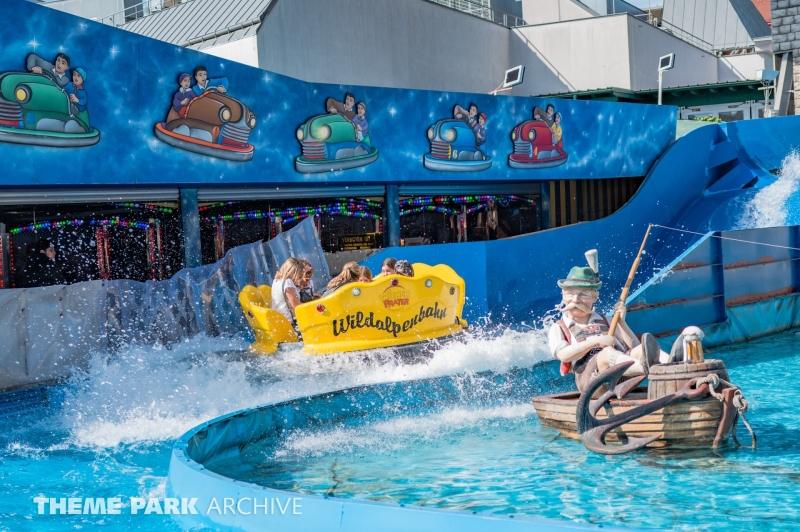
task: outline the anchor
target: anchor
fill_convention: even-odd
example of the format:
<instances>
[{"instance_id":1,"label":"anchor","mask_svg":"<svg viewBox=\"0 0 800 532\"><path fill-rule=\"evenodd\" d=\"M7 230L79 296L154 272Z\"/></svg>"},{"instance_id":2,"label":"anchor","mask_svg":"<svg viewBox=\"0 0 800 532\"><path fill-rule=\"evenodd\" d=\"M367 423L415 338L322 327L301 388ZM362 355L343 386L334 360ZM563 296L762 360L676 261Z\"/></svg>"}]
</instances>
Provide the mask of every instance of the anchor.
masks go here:
<instances>
[{"instance_id":1,"label":"anchor","mask_svg":"<svg viewBox=\"0 0 800 532\"><path fill-rule=\"evenodd\" d=\"M645 379L642 375L620 383L621 377L634 362L629 360L611 367L595 377L581 394L576 407L577 428L581 441L588 450L601 454L610 455L622 454L640 449L662 437L662 434L642 438L628 437L628 443L617 446L607 446L604 439L611 430L661 409L670 404L682 401L699 399L708 395L708 383L702 382L700 378L689 380L678 392L649 402L617 415L600 420L595 417L600 408L614 396L621 399ZM594 394L604 383L609 390L594 401L590 400Z\"/></svg>"}]
</instances>

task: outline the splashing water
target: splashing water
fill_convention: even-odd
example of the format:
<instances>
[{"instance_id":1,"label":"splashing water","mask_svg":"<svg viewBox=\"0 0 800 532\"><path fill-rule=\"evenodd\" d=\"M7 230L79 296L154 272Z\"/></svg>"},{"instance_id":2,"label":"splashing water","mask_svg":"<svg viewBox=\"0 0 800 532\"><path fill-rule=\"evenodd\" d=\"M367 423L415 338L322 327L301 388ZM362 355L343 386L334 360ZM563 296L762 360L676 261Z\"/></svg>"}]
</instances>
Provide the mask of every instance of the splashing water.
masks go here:
<instances>
[{"instance_id":1,"label":"splashing water","mask_svg":"<svg viewBox=\"0 0 800 532\"><path fill-rule=\"evenodd\" d=\"M245 339L198 337L167 347L130 347L116 353L96 353L85 371L76 374L63 385L49 389L50 405L5 421L0 439L0 530L61 530L102 527L159 531L181 530L170 516L133 516L125 509L120 516L83 516L37 515L33 497L120 497L126 502L132 497L164 497L172 442L188 429L230 411L286 399L368 384L489 371L504 373L516 367L529 367L549 358L544 330L521 331L509 330L471 330L467 335L439 346L432 354L413 360L390 349L312 357L293 347L268 357L249 354Z\"/></svg>"},{"instance_id":2,"label":"splashing water","mask_svg":"<svg viewBox=\"0 0 800 532\"><path fill-rule=\"evenodd\" d=\"M464 342L452 341L443 345L424 361L411 362L389 349L365 353L350 353L325 356L310 356L295 348L286 349L268 357L246 354L247 343L241 340L199 337L167 349L134 347L114 356L96 355L87 372L73 378L67 389L58 423L70 433L69 442L77 447L104 448L144 441L161 441L173 439L195 425L228 412L269 402L367 384L409 380L489 370L502 373L514 367L528 367L549 357L544 331L522 332L505 330L491 334L471 333Z\"/></svg>"},{"instance_id":3,"label":"splashing water","mask_svg":"<svg viewBox=\"0 0 800 532\"><path fill-rule=\"evenodd\" d=\"M800 185L800 153L792 151L785 157L778 175L777 181L757 192L753 198L746 204L736 229L749 229L800 224L800 215L797 210L800 205L800 197L794 197Z\"/></svg>"}]
</instances>

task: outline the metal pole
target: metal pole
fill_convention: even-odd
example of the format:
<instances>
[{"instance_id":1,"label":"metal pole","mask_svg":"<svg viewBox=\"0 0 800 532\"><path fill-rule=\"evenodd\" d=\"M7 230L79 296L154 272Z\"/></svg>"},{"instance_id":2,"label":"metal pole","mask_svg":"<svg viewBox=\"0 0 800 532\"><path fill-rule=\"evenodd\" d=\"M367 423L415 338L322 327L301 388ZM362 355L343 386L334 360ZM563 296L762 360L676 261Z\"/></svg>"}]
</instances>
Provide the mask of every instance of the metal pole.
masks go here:
<instances>
[{"instance_id":1,"label":"metal pole","mask_svg":"<svg viewBox=\"0 0 800 532\"><path fill-rule=\"evenodd\" d=\"M764 91L764 95L765 99L764 104L765 105L764 112L764 117L772 116L770 115L772 114L768 111L769 109L768 103L769 97L769 88L767 87Z\"/></svg>"},{"instance_id":2,"label":"metal pole","mask_svg":"<svg viewBox=\"0 0 800 532\"><path fill-rule=\"evenodd\" d=\"M658 105L662 105L662 89L663 75L663 71L659 71L658 84Z\"/></svg>"},{"instance_id":3,"label":"metal pole","mask_svg":"<svg viewBox=\"0 0 800 532\"><path fill-rule=\"evenodd\" d=\"M181 212L184 241L184 251L185 267L190 268L201 266L202 262L199 209L197 194L197 189L180 189Z\"/></svg>"},{"instance_id":4,"label":"metal pole","mask_svg":"<svg viewBox=\"0 0 800 532\"><path fill-rule=\"evenodd\" d=\"M392 247L400 246L401 228L399 198L399 185L386 185L385 190L385 209L387 220L387 225L389 241L389 246Z\"/></svg>"}]
</instances>

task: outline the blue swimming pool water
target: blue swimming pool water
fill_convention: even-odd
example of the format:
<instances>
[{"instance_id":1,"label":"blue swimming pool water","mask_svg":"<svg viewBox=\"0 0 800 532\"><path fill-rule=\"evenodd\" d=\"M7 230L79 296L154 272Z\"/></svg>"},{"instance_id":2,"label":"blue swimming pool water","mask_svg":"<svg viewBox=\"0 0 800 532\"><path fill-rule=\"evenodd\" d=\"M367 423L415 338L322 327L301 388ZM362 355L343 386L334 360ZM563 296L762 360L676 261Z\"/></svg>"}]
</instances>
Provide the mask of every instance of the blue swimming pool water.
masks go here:
<instances>
[{"instance_id":1,"label":"blue swimming pool water","mask_svg":"<svg viewBox=\"0 0 800 532\"><path fill-rule=\"evenodd\" d=\"M264 403L370 383L400 381L489 370L503 373L514 367L530 367L548 356L540 332L496 331L483 337L470 337L465 343L446 345L431 358L411 363L387 351L368 357L358 354L312 357L288 350L272 357L254 357L244 352L248 342L241 340L197 338L171 348L130 348L114 354L96 353L90 368L63 385L48 389L49 404L22 416L0 419L0 531L132 530L164 531L180 530L170 517L153 514L132 516L126 507L120 515L38 515L34 497L119 497L126 501L133 497L164 497L171 449L174 440L192 427L227 412Z\"/></svg>"},{"instance_id":2,"label":"blue swimming pool water","mask_svg":"<svg viewBox=\"0 0 800 532\"><path fill-rule=\"evenodd\" d=\"M395 414L339 426L293 432L276 443L249 446L241 456L207 465L210 469L231 477L276 488L337 497L358 498L431 507L467 510L481 513L527 515L583 522L690 530L794 530L800 528L800 415L795 407L800 385L794 374L800 359L800 337L790 332L708 353L727 362L732 381L741 386L752 407L748 415L760 439L756 451L728 447L717 452L707 449L640 452L622 456L592 455L578 442L560 437L555 430L540 426L527 396L511 402L466 403L418 412L400 410ZM465 381L465 385L485 386L486 380ZM749 440L742 427L741 440Z\"/></svg>"}]
</instances>

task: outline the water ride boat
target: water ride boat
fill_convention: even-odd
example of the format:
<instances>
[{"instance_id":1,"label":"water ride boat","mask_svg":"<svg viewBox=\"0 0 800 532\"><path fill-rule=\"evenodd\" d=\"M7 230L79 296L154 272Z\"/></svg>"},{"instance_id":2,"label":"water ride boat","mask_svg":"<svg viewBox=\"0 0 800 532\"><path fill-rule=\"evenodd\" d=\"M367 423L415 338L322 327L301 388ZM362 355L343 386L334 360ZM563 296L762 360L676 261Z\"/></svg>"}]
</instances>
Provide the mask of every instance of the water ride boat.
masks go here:
<instances>
[{"instance_id":1,"label":"water ride boat","mask_svg":"<svg viewBox=\"0 0 800 532\"><path fill-rule=\"evenodd\" d=\"M467 322L461 318L465 301L465 282L451 267L441 264L433 266L415 262L413 278L400 275L378 276L371 282L352 282L319 299L299 305L294 309L304 351L309 354L324 354L365 350L406 345L450 336L467 329ZM256 334L250 350L267 355L275 353L281 344L301 342L290 320L271 307L271 288L265 285L257 286L247 285L239 294L240 303L247 319Z\"/></svg>"}]
</instances>

